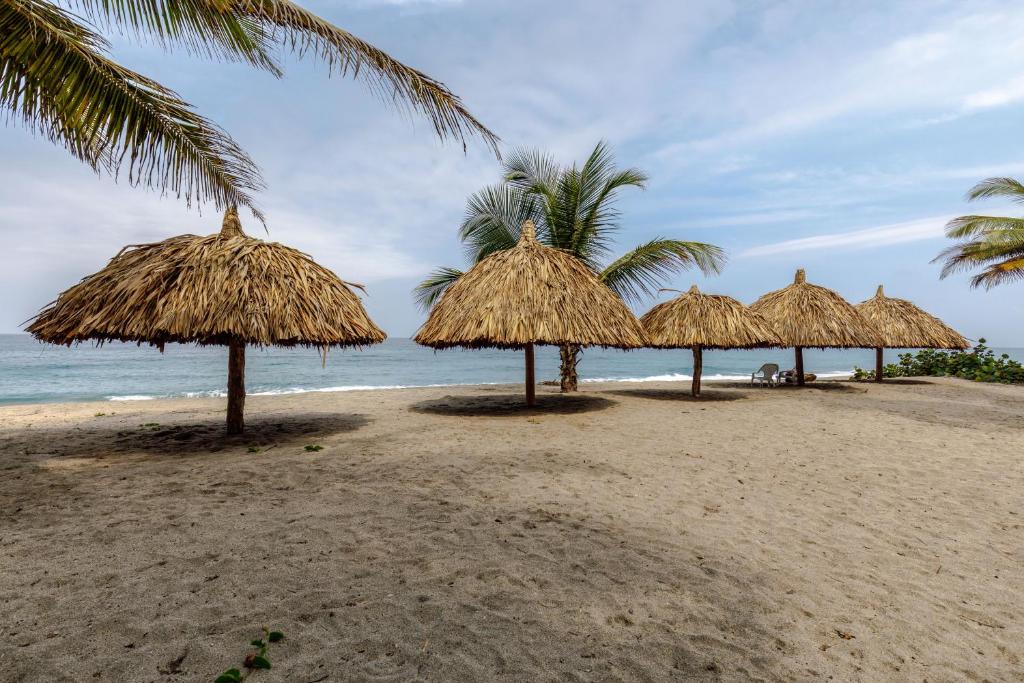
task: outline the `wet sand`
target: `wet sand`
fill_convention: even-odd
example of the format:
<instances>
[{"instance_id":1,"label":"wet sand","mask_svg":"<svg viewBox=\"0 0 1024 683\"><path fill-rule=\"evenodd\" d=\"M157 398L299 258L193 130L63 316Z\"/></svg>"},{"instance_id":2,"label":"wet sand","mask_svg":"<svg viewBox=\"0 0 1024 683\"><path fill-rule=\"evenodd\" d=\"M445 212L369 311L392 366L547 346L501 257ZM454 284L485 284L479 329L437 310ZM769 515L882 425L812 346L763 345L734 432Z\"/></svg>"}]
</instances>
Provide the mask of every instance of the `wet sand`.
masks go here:
<instances>
[{"instance_id":1,"label":"wet sand","mask_svg":"<svg viewBox=\"0 0 1024 683\"><path fill-rule=\"evenodd\" d=\"M877 385L827 381L803 390L707 385L705 399L691 400L684 384L588 384L578 396L563 397L542 386L537 410L521 409L518 387L458 387L249 398L247 435L222 437L223 399L0 407L0 681L207 681L240 662L264 623L287 634L270 652L274 668L251 677L256 681L660 681L665 680L1024 681L1024 389L948 380L900 381Z\"/></svg>"}]
</instances>

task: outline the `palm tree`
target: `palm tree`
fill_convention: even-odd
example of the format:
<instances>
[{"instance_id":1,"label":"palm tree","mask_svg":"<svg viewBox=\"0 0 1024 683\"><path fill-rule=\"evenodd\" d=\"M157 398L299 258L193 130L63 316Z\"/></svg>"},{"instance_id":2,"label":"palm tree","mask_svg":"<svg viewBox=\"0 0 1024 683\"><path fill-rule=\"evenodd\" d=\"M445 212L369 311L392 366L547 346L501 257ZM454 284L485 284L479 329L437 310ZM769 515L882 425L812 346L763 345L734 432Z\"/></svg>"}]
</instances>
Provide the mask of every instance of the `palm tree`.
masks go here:
<instances>
[{"instance_id":1,"label":"palm tree","mask_svg":"<svg viewBox=\"0 0 1024 683\"><path fill-rule=\"evenodd\" d=\"M971 280L971 287L983 286L987 289L1007 281L1024 278L1024 219L1020 218L967 215L951 220L946 227L946 237L962 240L957 244L949 247L941 252L933 261L944 261L941 277L977 267L984 267ZM990 197L1007 197L1018 203L1024 203L1024 184L1010 178L990 178L974 186L966 196L970 201Z\"/></svg>"},{"instance_id":2,"label":"palm tree","mask_svg":"<svg viewBox=\"0 0 1024 683\"><path fill-rule=\"evenodd\" d=\"M657 238L637 247L617 258L611 259L613 235L620 229L615 200L620 190L627 187L645 188L647 177L640 169L616 169L612 152L606 143L600 141L582 166L561 167L548 155L538 151L515 150L504 163L504 179L500 184L484 188L470 197L459 235L465 245L468 258L475 263L495 252L513 247L518 241L520 227L529 218L535 222L538 239L549 246L569 251L589 266L605 284L625 300L635 302L653 293L668 276L695 265L705 273L718 273L725 260L723 250L706 243ZM435 271L415 289L416 298L422 308L429 309L464 271L446 266ZM573 344L560 347L562 391L576 391L578 382L577 367L580 348Z\"/></svg>"},{"instance_id":3,"label":"palm tree","mask_svg":"<svg viewBox=\"0 0 1024 683\"><path fill-rule=\"evenodd\" d=\"M250 194L264 187L256 164L225 131L198 113L170 89L109 59L109 43L97 31L103 29L218 59L243 62L281 76L274 52L283 49L325 60L332 73L360 78L385 101L427 116L438 136L462 141L475 133L494 149L498 139L466 110L459 99L437 80L403 64L355 36L287 0L64 0L82 13L82 17L46 0L0 0L0 105L9 118L67 148L70 153L99 172L126 172L130 183L177 195L188 203L212 200L221 208L234 204L248 206L259 217Z\"/></svg>"}]
</instances>

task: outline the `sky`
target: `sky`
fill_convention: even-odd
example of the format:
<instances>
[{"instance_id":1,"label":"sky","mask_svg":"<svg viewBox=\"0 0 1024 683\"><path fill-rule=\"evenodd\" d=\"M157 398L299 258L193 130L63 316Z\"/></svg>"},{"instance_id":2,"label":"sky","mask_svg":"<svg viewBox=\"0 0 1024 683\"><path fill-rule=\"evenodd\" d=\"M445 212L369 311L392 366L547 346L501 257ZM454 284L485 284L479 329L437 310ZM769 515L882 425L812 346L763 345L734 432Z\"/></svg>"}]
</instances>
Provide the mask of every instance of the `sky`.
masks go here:
<instances>
[{"instance_id":1,"label":"sky","mask_svg":"<svg viewBox=\"0 0 1024 683\"><path fill-rule=\"evenodd\" d=\"M583 160L600 139L613 145L618 163L647 171L650 185L622 193L618 252L658 236L697 240L724 247L730 260L719 276L686 271L665 284L682 290L692 284L751 303L763 293L786 286L802 266L809 281L835 289L853 303L865 300L883 283L888 295L912 300L970 337L998 346L1024 346L1024 284L1010 284L988 291L970 289L967 275L940 280L934 256L949 244L942 226L965 212L1020 215L1024 209L997 199L968 204L963 196L973 184L993 175L1024 178L1024 5L1002 2L780 2L540 0L309 0L304 6L447 84L479 119L502 138L503 151L518 147L545 149L565 164ZM171 87L231 134L260 165L269 187L257 200L267 217L269 234L250 217L248 233L298 247L345 279L366 285L365 304L374 320L392 336L411 337L423 320L410 291L435 266L467 266L456 235L469 194L500 179L500 164L480 141L467 146L437 141L428 123L389 107L359 82L334 76L317 60L286 57L284 78L113 36L115 58ZM179 200L97 175L56 146L9 121L0 130L0 330L13 333L61 291L104 265L124 245L218 231L221 218L213 206L188 209ZM638 314L670 294L637 305Z\"/></svg>"}]
</instances>

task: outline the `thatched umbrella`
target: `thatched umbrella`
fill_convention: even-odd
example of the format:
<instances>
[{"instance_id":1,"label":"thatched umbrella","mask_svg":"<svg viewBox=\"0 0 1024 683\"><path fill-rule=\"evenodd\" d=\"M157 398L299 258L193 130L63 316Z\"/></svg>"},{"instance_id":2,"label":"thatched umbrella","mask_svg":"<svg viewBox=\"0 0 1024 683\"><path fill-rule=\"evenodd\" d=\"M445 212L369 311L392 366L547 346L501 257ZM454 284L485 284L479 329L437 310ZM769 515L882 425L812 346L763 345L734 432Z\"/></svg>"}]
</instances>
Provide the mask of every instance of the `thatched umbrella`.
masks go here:
<instances>
[{"instance_id":1,"label":"thatched umbrella","mask_svg":"<svg viewBox=\"0 0 1024 683\"><path fill-rule=\"evenodd\" d=\"M360 301L348 284L298 250L245 236L235 208L226 210L221 233L207 236L183 235L155 243L128 246L116 255L105 268L62 293L37 316L27 330L41 341L65 345L88 340L148 343L162 349L166 343L191 343L229 346L227 432L232 435L243 432L245 345L261 346L309 346L322 348L380 343L387 336L368 317Z\"/></svg>"},{"instance_id":2,"label":"thatched umbrella","mask_svg":"<svg viewBox=\"0 0 1024 683\"><path fill-rule=\"evenodd\" d=\"M542 245L536 240L533 221L525 221L518 244L513 248L494 253L479 262L452 284L432 309L428 319L414 338L417 343L439 349L455 347L480 348L524 349L526 365L526 401L528 406L535 405L534 344L616 347L624 349L643 347L646 341L639 322L624 303L581 261L567 252Z\"/></svg>"},{"instance_id":3,"label":"thatched umbrella","mask_svg":"<svg viewBox=\"0 0 1024 683\"><path fill-rule=\"evenodd\" d=\"M879 285L875 296L857 305L856 308L861 315L874 325L880 336L881 344L876 347L876 367L875 380L879 382L883 381L883 348L915 348L966 349L971 345L964 337L938 319L906 300L886 297L882 285Z\"/></svg>"},{"instance_id":4,"label":"thatched umbrella","mask_svg":"<svg viewBox=\"0 0 1024 683\"><path fill-rule=\"evenodd\" d=\"M671 300L657 305L640 318L651 348L692 348L694 363L692 394L695 398L700 396L703 349L761 348L782 346L781 341L766 320L759 314L753 312L736 299L722 295L703 294L694 284L689 291Z\"/></svg>"},{"instance_id":5,"label":"thatched umbrella","mask_svg":"<svg viewBox=\"0 0 1024 683\"><path fill-rule=\"evenodd\" d=\"M794 283L784 288L766 294L751 305L751 310L762 315L770 324L785 345L795 347L795 359L798 385L804 385L803 348L872 348L878 346L879 340L878 334L874 327L857 312L855 308L834 291L820 286L807 283L804 270L800 269L796 274Z\"/></svg>"}]
</instances>

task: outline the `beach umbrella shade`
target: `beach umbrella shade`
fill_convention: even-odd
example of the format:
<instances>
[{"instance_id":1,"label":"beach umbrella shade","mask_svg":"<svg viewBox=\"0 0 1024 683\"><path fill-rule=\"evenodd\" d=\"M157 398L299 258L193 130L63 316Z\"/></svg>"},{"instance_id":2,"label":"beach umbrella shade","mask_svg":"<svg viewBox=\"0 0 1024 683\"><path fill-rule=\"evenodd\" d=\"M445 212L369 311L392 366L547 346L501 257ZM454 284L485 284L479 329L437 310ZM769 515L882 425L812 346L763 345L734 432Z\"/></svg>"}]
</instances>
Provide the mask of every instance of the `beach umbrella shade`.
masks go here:
<instances>
[{"instance_id":1,"label":"beach umbrella shade","mask_svg":"<svg viewBox=\"0 0 1024 683\"><path fill-rule=\"evenodd\" d=\"M909 301L885 296L883 286L879 285L875 296L857 305L856 310L875 327L880 338L880 345L876 347L876 363L875 380L879 382L883 381L883 348L910 348L965 349L970 346L968 340L940 320L921 309Z\"/></svg>"},{"instance_id":2,"label":"beach umbrella shade","mask_svg":"<svg viewBox=\"0 0 1024 683\"><path fill-rule=\"evenodd\" d=\"M650 346L654 348L692 348L694 367L691 393L695 398L700 396L703 349L746 349L784 346L768 321L733 298L727 296L701 293L695 284L686 292L671 300L657 305L640 318Z\"/></svg>"},{"instance_id":3,"label":"beach umbrella shade","mask_svg":"<svg viewBox=\"0 0 1024 683\"><path fill-rule=\"evenodd\" d=\"M613 292L581 261L568 252L543 245L536 239L533 221L525 221L516 247L497 252L480 261L453 283L433 307L427 320L414 338L417 343L438 349L455 347L517 349L525 350L527 406L535 404L534 346L538 344L596 346L626 349L644 347L646 340L639 322L622 300Z\"/></svg>"},{"instance_id":4,"label":"beach umbrella shade","mask_svg":"<svg viewBox=\"0 0 1024 683\"><path fill-rule=\"evenodd\" d=\"M879 336L874 327L837 293L827 288L806 282L805 271L801 269L796 272L794 283L784 288L766 294L749 307L767 320L784 345L795 348L795 364L798 385L804 385L803 348L873 348L879 345Z\"/></svg>"},{"instance_id":5,"label":"beach umbrella shade","mask_svg":"<svg viewBox=\"0 0 1024 683\"><path fill-rule=\"evenodd\" d=\"M352 286L305 254L290 247L249 237L243 231L235 208L227 209L220 233L206 236L182 235L154 243L128 246L116 255L106 267L62 293L33 320L26 330L42 341L64 345L90 340L147 343L163 349L166 343L190 343L229 346L227 430L230 435L244 431L245 371L245 346L308 346L326 350L332 346L358 346L382 342L387 336L369 318Z\"/></svg>"}]
</instances>

